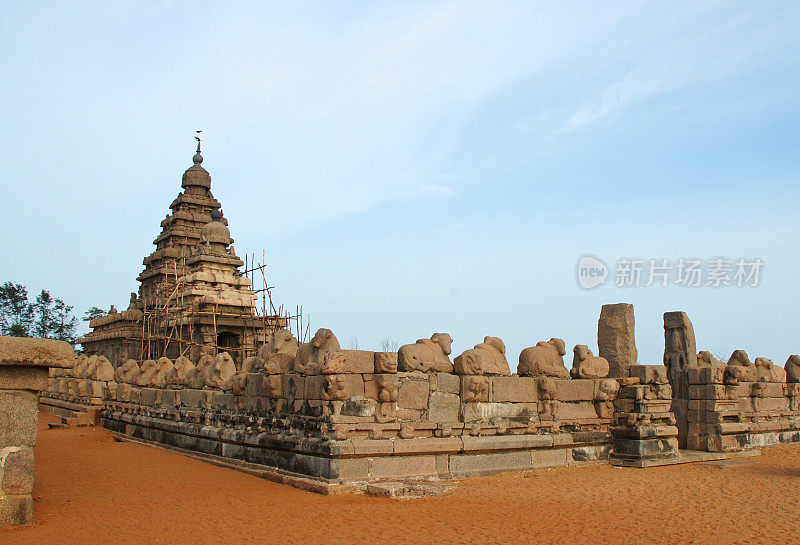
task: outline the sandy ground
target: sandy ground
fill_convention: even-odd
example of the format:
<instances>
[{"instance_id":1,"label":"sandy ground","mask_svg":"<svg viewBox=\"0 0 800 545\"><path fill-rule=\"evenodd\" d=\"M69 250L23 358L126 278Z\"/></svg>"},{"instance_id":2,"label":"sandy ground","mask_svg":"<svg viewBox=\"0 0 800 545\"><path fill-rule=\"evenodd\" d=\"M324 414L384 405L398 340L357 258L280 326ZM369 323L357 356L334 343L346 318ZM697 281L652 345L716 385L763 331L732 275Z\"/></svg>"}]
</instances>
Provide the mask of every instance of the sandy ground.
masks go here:
<instances>
[{"instance_id":1,"label":"sandy ground","mask_svg":"<svg viewBox=\"0 0 800 545\"><path fill-rule=\"evenodd\" d=\"M0 531L0 544L198 544L258 543L305 544L326 543L391 544L450 543L531 544L550 543L800 543L800 444L765 449L761 457L645 469L602 466L556 469L464 479L455 490L444 496L402 501L359 495L324 496L281 485L145 445L115 442L103 429L47 430L49 416L41 415L36 457L35 513L33 527Z\"/></svg>"}]
</instances>

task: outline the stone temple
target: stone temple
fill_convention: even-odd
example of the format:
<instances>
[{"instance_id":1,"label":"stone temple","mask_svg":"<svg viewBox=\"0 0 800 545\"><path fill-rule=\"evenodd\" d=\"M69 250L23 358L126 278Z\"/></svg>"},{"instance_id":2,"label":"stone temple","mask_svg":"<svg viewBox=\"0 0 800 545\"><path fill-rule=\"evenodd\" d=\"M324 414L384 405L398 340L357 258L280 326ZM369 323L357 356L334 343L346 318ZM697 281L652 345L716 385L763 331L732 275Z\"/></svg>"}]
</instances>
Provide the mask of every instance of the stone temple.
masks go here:
<instances>
[{"instance_id":1,"label":"stone temple","mask_svg":"<svg viewBox=\"0 0 800 545\"><path fill-rule=\"evenodd\" d=\"M92 322L93 331L80 341L88 353L54 363L38 406L63 418L64 425L100 424L120 439L158 444L282 482L325 493L358 489L384 494L471 475L598 463L641 467L730 458L778 443L800 442L800 355L791 355L782 368L763 356L751 359L744 350L735 350L726 362L703 350L688 315L680 310L663 313L664 353L661 360L642 365L636 345L634 307L625 303L603 305L597 323L596 356L589 338L571 348L547 329L535 332L517 358L516 373L501 336L465 339L475 346L455 355L448 330L426 331L392 351L342 349L333 330L322 328L298 340L287 327L286 318L256 312L255 295L237 257L219 203L213 198L199 150L183 178L183 192L178 196L139 278L142 286L125 312L113 312ZM5 357L0 343L0 358L16 364L24 360L10 344Z\"/></svg>"},{"instance_id":2,"label":"stone temple","mask_svg":"<svg viewBox=\"0 0 800 545\"><path fill-rule=\"evenodd\" d=\"M257 314L255 303L256 297L249 280L239 269L245 264L235 253L231 236L219 202L211 192L211 175L202 165L199 140L192 166L182 174L182 191L170 205L171 211L161 223L162 230L154 241L156 249L143 260L144 269L137 278L140 283L138 294L132 293L128 309L118 313L113 307L108 315L94 320L90 324L92 331L79 340L87 355L104 355L115 367L130 359L142 360L185 356L195 361L205 353L228 352L237 363L255 353L274 331L287 325L285 316Z\"/></svg>"}]
</instances>

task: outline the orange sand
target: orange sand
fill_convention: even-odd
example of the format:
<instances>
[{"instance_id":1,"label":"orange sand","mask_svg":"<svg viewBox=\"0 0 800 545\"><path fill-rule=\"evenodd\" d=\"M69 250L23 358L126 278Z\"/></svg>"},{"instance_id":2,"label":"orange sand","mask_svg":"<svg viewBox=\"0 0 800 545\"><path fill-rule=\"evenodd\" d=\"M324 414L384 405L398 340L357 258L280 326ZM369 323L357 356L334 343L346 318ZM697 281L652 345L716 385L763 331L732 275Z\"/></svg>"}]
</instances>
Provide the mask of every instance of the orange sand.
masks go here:
<instances>
[{"instance_id":1,"label":"orange sand","mask_svg":"<svg viewBox=\"0 0 800 545\"><path fill-rule=\"evenodd\" d=\"M283 545L327 543L391 544L449 543L534 544L557 543L749 543L795 543L800 541L800 444L765 449L761 457L645 469L602 466L557 469L466 479L447 496L401 501L360 495L321 496L140 444L114 442L103 429L47 430L45 423L52 417L41 415L37 451L34 526L0 532L0 544L188 544L279 543Z\"/></svg>"}]
</instances>

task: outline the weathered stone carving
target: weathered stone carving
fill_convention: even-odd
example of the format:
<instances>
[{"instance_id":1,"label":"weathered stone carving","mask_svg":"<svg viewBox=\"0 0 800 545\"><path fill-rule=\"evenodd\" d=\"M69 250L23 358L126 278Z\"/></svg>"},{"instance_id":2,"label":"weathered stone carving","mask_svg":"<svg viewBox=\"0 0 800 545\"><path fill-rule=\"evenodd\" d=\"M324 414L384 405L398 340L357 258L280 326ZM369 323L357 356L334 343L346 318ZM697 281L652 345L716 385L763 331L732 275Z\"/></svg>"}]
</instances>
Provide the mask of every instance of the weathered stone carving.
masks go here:
<instances>
[{"instance_id":1,"label":"weathered stone carving","mask_svg":"<svg viewBox=\"0 0 800 545\"><path fill-rule=\"evenodd\" d=\"M169 358L161 357L156 361L156 373L150 385L151 386L157 388L163 388L168 384L174 382L176 375L173 362Z\"/></svg>"},{"instance_id":2,"label":"weathered stone carving","mask_svg":"<svg viewBox=\"0 0 800 545\"><path fill-rule=\"evenodd\" d=\"M597 381L597 389L594 397L595 401L613 401L616 397L620 389L620 385L618 381L613 379L605 379Z\"/></svg>"},{"instance_id":3,"label":"weathered stone carving","mask_svg":"<svg viewBox=\"0 0 800 545\"><path fill-rule=\"evenodd\" d=\"M323 385L323 399L329 401L346 401L350 396L348 389L346 380L343 375L325 375Z\"/></svg>"},{"instance_id":4,"label":"weathered stone carving","mask_svg":"<svg viewBox=\"0 0 800 545\"><path fill-rule=\"evenodd\" d=\"M538 393L541 406L540 412L541 416L551 419L554 418L555 410L557 401L555 401L557 388L555 380L547 375L538 380Z\"/></svg>"},{"instance_id":5,"label":"weathered stone carving","mask_svg":"<svg viewBox=\"0 0 800 545\"><path fill-rule=\"evenodd\" d=\"M72 377L77 378L85 378L87 369L89 365L89 358L84 355L80 355L77 359L72 371Z\"/></svg>"},{"instance_id":6,"label":"weathered stone carving","mask_svg":"<svg viewBox=\"0 0 800 545\"><path fill-rule=\"evenodd\" d=\"M241 371L233 374L227 381L222 389L226 391L231 391L234 395L241 396L245 394L247 387L248 379L248 373Z\"/></svg>"},{"instance_id":7,"label":"weathered stone carving","mask_svg":"<svg viewBox=\"0 0 800 545\"><path fill-rule=\"evenodd\" d=\"M782 368L775 365L772 361L767 358L761 357L757 357L754 363L757 369L757 377L759 382L786 382L787 376L786 371Z\"/></svg>"},{"instance_id":8,"label":"weathered stone carving","mask_svg":"<svg viewBox=\"0 0 800 545\"><path fill-rule=\"evenodd\" d=\"M406 371L437 372L453 373L453 365L449 357L452 351L452 337L446 333L434 333L430 339L419 339L413 344L408 344L400 347L398 351L398 371Z\"/></svg>"},{"instance_id":9,"label":"weathered stone carving","mask_svg":"<svg viewBox=\"0 0 800 545\"><path fill-rule=\"evenodd\" d=\"M398 378L396 374L374 374L378 393L377 395L379 403L397 402L398 386Z\"/></svg>"},{"instance_id":10,"label":"weathered stone carving","mask_svg":"<svg viewBox=\"0 0 800 545\"><path fill-rule=\"evenodd\" d=\"M379 423L394 422L397 418L397 402L390 402L386 403L379 403L375 412L375 420Z\"/></svg>"},{"instance_id":11,"label":"weathered stone carving","mask_svg":"<svg viewBox=\"0 0 800 545\"><path fill-rule=\"evenodd\" d=\"M398 372L398 352L374 352L374 372L379 374L396 373Z\"/></svg>"},{"instance_id":12,"label":"weathered stone carving","mask_svg":"<svg viewBox=\"0 0 800 545\"><path fill-rule=\"evenodd\" d=\"M134 384L138 384L138 381L141 375L141 371L138 362L132 359L129 359L122 365L115 370L114 379L116 383Z\"/></svg>"},{"instance_id":13,"label":"weathered stone carving","mask_svg":"<svg viewBox=\"0 0 800 545\"><path fill-rule=\"evenodd\" d=\"M758 371L755 365L753 364L744 350L735 350L729 359L728 366L738 366L742 368L742 381L758 382Z\"/></svg>"},{"instance_id":14,"label":"weathered stone carving","mask_svg":"<svg viewBox=\"0 0 800 545\"><path fill-rule=\"evenodd\" d=\"M596 382L596 390L594 394L594 404L596 413L599 418L612 418L615 409L613 401L617 396L620 389L620 385L618 381L613 379L603 379Z\"/></svg>"},{"instance_id":15,"label":"weathered stone carving","mask_svg":"<svg viewBox=\"0 0 800 545\"><path fill-rule=\"evenodd\" d=\"M574 355L573 360L573 365L570 374L573 378L581 378L585 379L596 378L602 378L607 377L610 369L608 361L604 358L594 356L592 352L587 345L576 345L573 350Z\"/></svg>"},{"instance_id":16,"label":"weathered stone carving","mask_svg":"<svg viewBox=\"0 0 800 545\"><path fill-rule=\"evenodd\" d=\"M800 356L796 355L790 355L785 364L784 369L786 373L787 378L787 382L792 383L800 383Z\"/></svg>"},{"instance_id":17,"label":"weathered stone carving","mask_svg":"<svg viewBox=\"0 0 800 545\"><path fill-rule=\"evenodd\" d=\"M263 366L257 356L249 356L243 360L242 365L241 371L245 373L251 373L258 372Z\"/></svg>"},{"instance_id":18,"label":"weathered stone carving","mask_svg":"<svg viewBox=\"0 0 800 545\"><path fill-rule=\"evenodd\" d=\"M669 382L672 386L674 392L679 399L689 399L689 386L687 369L698 367L696 344L693 327L685 312L666 312L663 317L664 322L665 348L663 361L667 371Z\"/></svg>"},{"instance_id":19,"label":"weathered stone carving","mask_svg":"<svg viewBox=\"0 0 800 545\"><path fill-rule=\"evenodd\" d=\"M599 356L605 358L609 363L611 377L623 377L628 376L627 368L637 363L638 359L638 354L635 343L635 325L633 305L625 303L603 305L598 323L598 338Z\"/></svg>"},{"instance_id":20,"label":"weathered stone carving","mask_svg":"<svg viewBox=\"0 0 800 545\"><path fill-rule=\"evenodd\" d=\"M464 376L462 379L464 384L462 392L463 397L462 402L488 402L489 382L487 378L480 376Z\"/></svg>"},{"instance_id":21,"label":"weathered stone carving","mask_svg":"<svg viewBox=\"0 0 800 545\"><path fill-rule=\"evenodd\" d=\"M545 376L568 379L571 375L564 365L563 357L566 353L564 340L557 338L551 338L550 341L539 341L536 346L526 348L521 352L519 357L518 374L522 376Z\"/></svg>"},{"instance_id":22,"label":"weathered stone carving","mask_svg":"<svg viewBox=\"0 0 800 545\"><path fill-rule=\"evenodd\" d=\"M215 357L213 365L208 365L203 369L203 374L205 385L210 388L220 389L224 389L231 377L237 372L235 364L230 355L226 352L222 352Z\"/></svg>"},{"instance_id":23,"label":"weathered stone carving","mask_svg":"<svg viewBox=\"0 0 800 545\"><path fill-rule=\"evenodd\" d=\"M275 332L269 342L264 346L267 346L267 353L281 353L296 356L298 349L298 342L291 332L284 329L282 329ZM323 331L331 331L329 330L320 330Z\"/></svg>"},{"instance_id":24,"label":"weathered stone carving","mask_svg":"<svg viewBox=\"0 0 800 545\"><path fill-rule=\"evenodd\" d=\"M267 396L272 399L278 399L282 397L282 377L279 375L265 375L263 378L263 388L265 391Z\"/></svg>"},{"instance_id":25,"label":"weathered stone carving","mask_svg":"<svg viewBox=\"0 0 800 545\"><path fill-rule=\"evenodd\" d=\"M324 354L332 350L340 350L339 342L331 330L322 328L316 332L311 342L302 344L297 350L294 365L294 370L299 373L308 374L320 374L320 369L324 359Z\"/></svg>"},{"instance_id":26,"label":"weathered stone carving","mask_svg":"<svg viewBox=\"0 0 800 545\"><path fill-rule=\"evenodd\" d=\"M196 367L189 359L184 356L180 356L175 360L174 365L175 374L173 380L173 384L188 386L196 382L197 371Z\"/></svg>"},{"instance_id":27,"label":"weathered stone carving","mask_svg":"<svg viewBox=\"0 0 800 545\"><path fill-rule=\"evenodd\" d=\"M463 375L510 375L510 369L505 354L506 349L502 340L497 337L486 336L483 343L477 344L474 348L467 350L455 358L454 363L454 369L456 374Z\"/></svg>"},{"instance_id":28,"label":"weathered stone carving","mask_svg":"<svg viewBox=\"0 0 800 545\"><path fill-rule=\"evenodd\" d=\"M89 365L86 372L87 378L100 381L113 381L114 377L114 370L113 366L105 356L99 356L93 363L93 365Z\"/></svg>"},{"instance_id":29,"label":"weathered stone carving","mask_svg":"<svg viewBox=\"0 0 800 545\"><path fill-rule=\"evenodd\" d=\"M146 360L140 365L141 373L137 380L136 385L143 387L149 387L152 383L158 371L157 368L157 364L155 360Z\"/></svg>"},{"instance_id":30,"label":"weathered stone carving","mask_svg":"<svg viewBox=\"0 0 800 545\"><path fill-rule=\"evenodd\" d=\"M722 367L726 364L716 358L708 351L700 351L697 356L698 366L703 367Z\"/></svg>"},{"instance_id":31,"label":"weathered stone carving","mask_svg":"<svg viewBox=\"0 0 800 545\"><path fill-rule=\"evenodd\" d=\"M748 366L752 365L751 361L747 354L744 350L735 350L732 354L727 363L727 365L731 365Z\"/></svg>"}]
</instances>

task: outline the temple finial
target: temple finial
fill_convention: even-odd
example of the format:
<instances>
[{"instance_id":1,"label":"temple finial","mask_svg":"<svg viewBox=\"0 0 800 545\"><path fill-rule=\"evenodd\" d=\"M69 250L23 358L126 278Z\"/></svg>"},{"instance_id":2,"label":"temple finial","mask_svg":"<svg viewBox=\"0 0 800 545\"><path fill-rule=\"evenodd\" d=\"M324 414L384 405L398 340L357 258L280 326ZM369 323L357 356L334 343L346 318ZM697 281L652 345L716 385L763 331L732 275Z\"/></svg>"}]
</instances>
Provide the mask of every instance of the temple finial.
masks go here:
<instances>
[{"instance_id":1,"label":"temple finial","mask_svg":"<svg viewBox=\"0 0 800 545\"><path fill-rule=\"evenodd\" d=\"M200 165L203 160L201 153L201 139L199 135L202 131L198 129L196 132L198 136L194 136L197 141L197 148L196 153L193 158L194 165Z\"/></svg>"}]
</instances>

